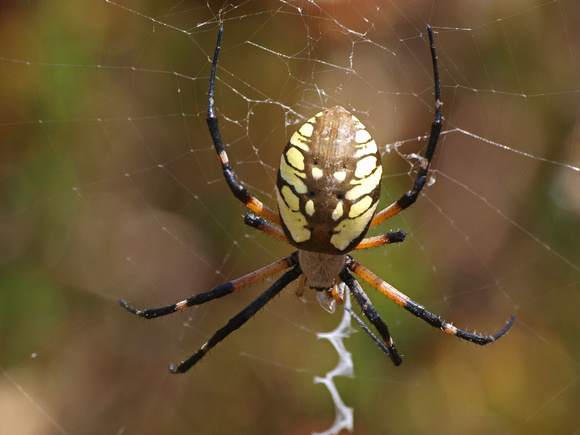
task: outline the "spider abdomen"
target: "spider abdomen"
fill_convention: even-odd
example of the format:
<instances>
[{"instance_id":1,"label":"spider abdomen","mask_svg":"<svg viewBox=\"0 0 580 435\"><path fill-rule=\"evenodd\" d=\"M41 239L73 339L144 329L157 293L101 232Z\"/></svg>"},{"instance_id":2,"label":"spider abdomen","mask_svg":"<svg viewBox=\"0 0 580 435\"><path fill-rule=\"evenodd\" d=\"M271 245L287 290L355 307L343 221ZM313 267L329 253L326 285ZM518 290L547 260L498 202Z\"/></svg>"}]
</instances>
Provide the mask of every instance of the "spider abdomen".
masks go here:
<instances>
[{"instance_id":1,"label":"spider abdomen","mask_svg":"<svg viewBox=\"0 0 580 435\"><path fill-rule=\"evenodd\" d=\"M293 245L303 250L331 254L341 254L351 251L366 234L379 200L382 170L380 156L375 142L360 121L342 107L338 106L319 113L302 125L293 135L283 151L280 162L276 187L277 200L283 231Z\"/></svg>"}]
</instances>

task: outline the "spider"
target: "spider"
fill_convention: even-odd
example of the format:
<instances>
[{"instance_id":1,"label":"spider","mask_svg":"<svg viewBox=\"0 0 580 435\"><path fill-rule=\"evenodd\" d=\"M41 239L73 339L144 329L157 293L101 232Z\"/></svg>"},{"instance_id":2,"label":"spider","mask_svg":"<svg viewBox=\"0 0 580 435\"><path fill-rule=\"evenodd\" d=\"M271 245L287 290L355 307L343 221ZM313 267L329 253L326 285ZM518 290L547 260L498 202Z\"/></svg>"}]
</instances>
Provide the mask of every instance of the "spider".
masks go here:
<instances>
[{"instance_id":1,"label":"spider","mask_svg":"<svg viewBox=\"0 0 580 435\"><path fill-rule=\"evenodd\" d=\"M252 211L245 216L245 224L299 248L289 256L232 281L168 306L152 309L138 310L120 298L119 303L131 313L150 320L223 297L282 271L288 270L245 308L220 329L188 359L176 365L170 364L170 372L183 373L200 361L211 349L244 324L288 285L300 277L298 293L302 292L305 282L326 299L342 303L341 289L346 286L362 310L363 314L374 327L382 339L378 338L352 310L348 309L351 316L397 366L403 363L387 327L352 273L357 275L411 313L447 333L480 345L495 341L506 333L516 319L513 315L501 331L491 336L468 332L458 328L431 313L353 259L348 252L403 241L406 233L401 231L365 238L366 232L414 204L424 186L442 127L439 73L432 28L427 27L435 85L435 113L425 154L420 160L418 172L412 188L389 206L375 214L380 195L382 170L381 157L376 144L362 123L345 109L339 106L320 112L303 124L291 137L281 156L275 187L278 213L268 208L239 183L224 148L215 111L214 87L223 29L219 29L210 75L206 121L227 183L233 195Z\"/></svg>"}]
</instances>

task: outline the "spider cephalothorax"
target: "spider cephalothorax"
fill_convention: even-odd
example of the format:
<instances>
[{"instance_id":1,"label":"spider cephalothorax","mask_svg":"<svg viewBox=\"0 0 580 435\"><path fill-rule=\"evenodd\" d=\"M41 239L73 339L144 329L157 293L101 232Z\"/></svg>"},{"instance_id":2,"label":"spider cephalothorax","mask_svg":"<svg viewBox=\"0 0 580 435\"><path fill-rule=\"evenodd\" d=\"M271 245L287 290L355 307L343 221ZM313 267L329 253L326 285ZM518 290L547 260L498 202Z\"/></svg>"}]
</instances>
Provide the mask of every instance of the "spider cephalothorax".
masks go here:
<instances>
[{"instance_id":1,"label":"spider cephalothorax","mask_svg":"<svg viewBox=\"0 0 580 435\"><path fill-rule=\"evenodd\" d=\"M343 296L329 289L345 285L361 308L364 315L375 328L382 340L378 339L352 309L348 312L397 366L402 363L386 325L351 272L356 274L405 309L435 327L466 340L482 345L492 342L506 333L514 321L513 316L499 333L489 336L472 333L457 328L431 313L354 260L348 253L354 250L403 241L406 235L401 231L365 238L367 231L404 210L415 202L424 185L440 134L442 125L439 76L432 30L427 27L435 82L435 113L424 157L421 159L413 187L392 204L375 214L380 194L382 169L377 145L360 121L345 109L337 106L319 113L304 123L292 136L281 156L276 186L278 213L271 210L239 184L224 148L215 112L214 89L217 65L223 29L219 31L210 76L207 115L207 122L226 181L233 194L258 216L250 212L245 218L245 223L298 248L293 254L235 280L172 305L155 309L139 310L120 300L121 305L131 312L145 318L154 318L220 298L283 270L289 269L256 299L219 330L192 357L169 369L175 373L182 373L188 370L206 355L209 350L242 325L293 281L301 276L306 278L309 286L340 302Z\"/></svg>"}]
</instances>

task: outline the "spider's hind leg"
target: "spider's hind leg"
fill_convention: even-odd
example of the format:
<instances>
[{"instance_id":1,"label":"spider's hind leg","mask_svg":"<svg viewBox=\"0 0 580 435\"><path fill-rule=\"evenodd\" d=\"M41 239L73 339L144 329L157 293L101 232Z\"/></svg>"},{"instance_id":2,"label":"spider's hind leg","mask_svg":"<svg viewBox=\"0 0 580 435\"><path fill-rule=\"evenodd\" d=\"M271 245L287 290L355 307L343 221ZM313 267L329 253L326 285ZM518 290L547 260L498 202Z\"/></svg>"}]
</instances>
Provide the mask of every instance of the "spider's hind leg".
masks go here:
<instances>
[{"instance_id":1,"label":"spider's hind leg","mask_svg":"<svg viewBox=\"0 0 580 435\"><path fill-rule=\"evenodd\" d=\"M363 328L373 339L388 354L395 366L399 366L403 362L395 347L394 343L390 334L387 326L383 321L366 294L358 282L350 273L346 267L340 273L341 280L346 284L353 295L356 301L360 306L365 316L377 330L384 341L382 344L366 327ZM356 316L352 316L360 325L362 321ZM351 316L355 313L351 312Z\"/></svg>"},{"instance_id":2,"label":"spider's hind leg","mask_svg":"<svg viewBox=\"0 0 580 435\"><path fill-rule=\"evenodd\" d=\"M169 369L173 373L184 373L203 358L209 351L234 331L238 329L244 324L288 285L293 281L299 277L302 272L298 264L295 267L288 271L274 283L248 306L235 316L229 320L227 324L216 332L199 350L188 359L177 365L171 364Z\"/></svg>"},{"instance_id":3,"label":"spider's hind leg","mask_svg":"<svg viewBox=\"0 0 580 435\"><path fill-rule=\"evenodd\" d=\"M351 270L388 297L414 315L420 318L432 326L463 339L480 345L484 345L492 342L503 336L509 329L515 320L515 316L511 316L506 325L501 331L493 335L484 335L470 332L460 329L445 321L438 316L428 311L421 305L412 300L407 296L383 280L364 266L348 257L347 268Z\"/></svg>"},{"instance_id":4,"label":"spider's hind leg","mask_svg":"<svg viewBox=\"0 0 580 435\"><path fill-rule=\"evenodd\" d=\"M174 304L159 308L140 310L130 305L122 299L118 301L126 310L140 317L151 319L164 316L194 306L203 304L212 300L220 298L246 287L265 278L290 267L297 263L297 255L295 253L290 256L277 261L269 265L241 277L222 285L218 286L207 292L197 294L187 299L181 301Z\"/></svg>"}]
</instances>

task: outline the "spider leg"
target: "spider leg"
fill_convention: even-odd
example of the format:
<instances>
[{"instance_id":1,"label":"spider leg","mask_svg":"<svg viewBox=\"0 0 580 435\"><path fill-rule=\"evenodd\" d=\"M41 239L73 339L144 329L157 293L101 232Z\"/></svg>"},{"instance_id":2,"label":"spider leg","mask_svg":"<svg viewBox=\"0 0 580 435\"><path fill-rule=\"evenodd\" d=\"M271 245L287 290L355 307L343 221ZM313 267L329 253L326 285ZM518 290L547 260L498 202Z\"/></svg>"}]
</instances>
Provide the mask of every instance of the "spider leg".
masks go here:
<instances>
[{"instance_id":1,"label":"spider leg","mask_svg":"<svg viewBox=\"0 0 580 435\"><path fill-rule=\"evenodd\" d=\"M428 172L442 128L442 119L440 93L440 85L437 59L432 30L429 25L427 28L430 45L431 55L434 75L435 91L435 114L434 119L431 125L431 129L427 147L424 158L421 161L418 173L412 189L406 193L399 199L376 214L371 223L370 228L379 224L401 212L413 204L426 183L426 176Z\"/></svg>"},{"instance_id":2,"label":"spider leg","mask_svg":"<svg viewBox=\"0 0 580 435\"><path fill-rule=\"evenodd\" d=\"M131 306L124 300L120 298L119 303L130 312L140 317L150 319L167 315L196 305L200 305L212 300L217 299L232 293L249 285L264 279L278 272L297 264L297 255L293 255L282 259L255 271L225 284L218 286L207 292L194 295L188 299L161 308L140 310Z\"/></svg>"},{"instance_id":3,"label":"spider leg","mask_svg":"<svg viewBox=\"0 0 580 435\"><path fill-rule=\"evenodd\" d=\"M219 54L221 46L221 40L224 28L220 27L211 68L208 95L208 101L206 121L222 168L225 179L234 196L253 211L266 219L279 225L280 221L279 215L266 206L242 186L238 183L237 178L227 156L223 144L218 124L218 120L215 113L215 105L214 93L216 72Z\"/></svg>"},{"instance_id":4,"label":"spider leg","mask_svg":"<svg viewBox=\"0 0 580 435\"><path fill-rule=\"evenodd\" d=\"M365 249L373 247L381 246L386 244L395 243L399 243L404 241L406 236L405 232L401 230L398 231L384 234L363 239L354 249Z\"/></svg>"},{"instance_id":5,"label":"spider leg","mask_svg":"<svg viewBox=\"0 0 580 435\"><path fill-rule=\"evenodd\" d=\"M286 237L283 232L280 228L276 227L264 219L260 218L252 213L247 213L244 218L244 223L249 226L253 228L257 229L286 243L290 244L289 240Z\"/></svg>"},{"instance_id":6,"label":"spider leg","mask_svg":"<svg viewBox=\"0 0 580 435\"><path fill-rule=\"evenodd\" d=\"M193 355L188 359L182 362L176 366L171 363L170 368L171 373L184 373L203 358L212 348L227 337L231 333L239 328L244 324L288 285L300 276L302 272L298 264L294 268L288 271L259 296L252 303L231 319L228 322L225 326L220 329Z\"/></svg>"},{"instance_id":7,"label":"spider leg","mask_svg":"<svg viewBox=\"0 0 580 435\"><path fill-rule=\"evenodd\" d=\"M374 287L398 304L414 315L424 320L432 326L440 329L449 334L455 335L465 340L481 345L487 344L496 340L505 334L513 324L516 316L511 316L506 325L501 331L494 335L490 336L467 332L452 325L446 322L417 303L380 278L364 266L349 257L346 267L358 275Z\"/></svg>"},{"instance_id":8,"label":"spider leg","mask_svg":"<svg viewBox=\"0 0 580 435\"><path fill-rule=\"evenodd\" d=\"M359 316L354 313L351 308L345 307L345 309L357 323L371 338L383 352L387 355L389 355L389 351L387 348L375 335L366 325Z\"/></svg>"},{"instance_id":9,"label":"spider leg","mask_svg":"<svg viewBox=\"0 0 580 435\"><path fill-rule=\"evenodd\" d=\"M346 284L353 295L356 301L360 306L364 314L379 333L383 339L386 352L396 366L401 364L402 360L397 351L391 337L387 326L383 321L366 294L358 282L349 272L345 267L339 275L342 281ZM371 339L372 337L377 343L378 341L371 332ZM367 328L367 333L370 332Z\"/></svg>"}]
</instances>

